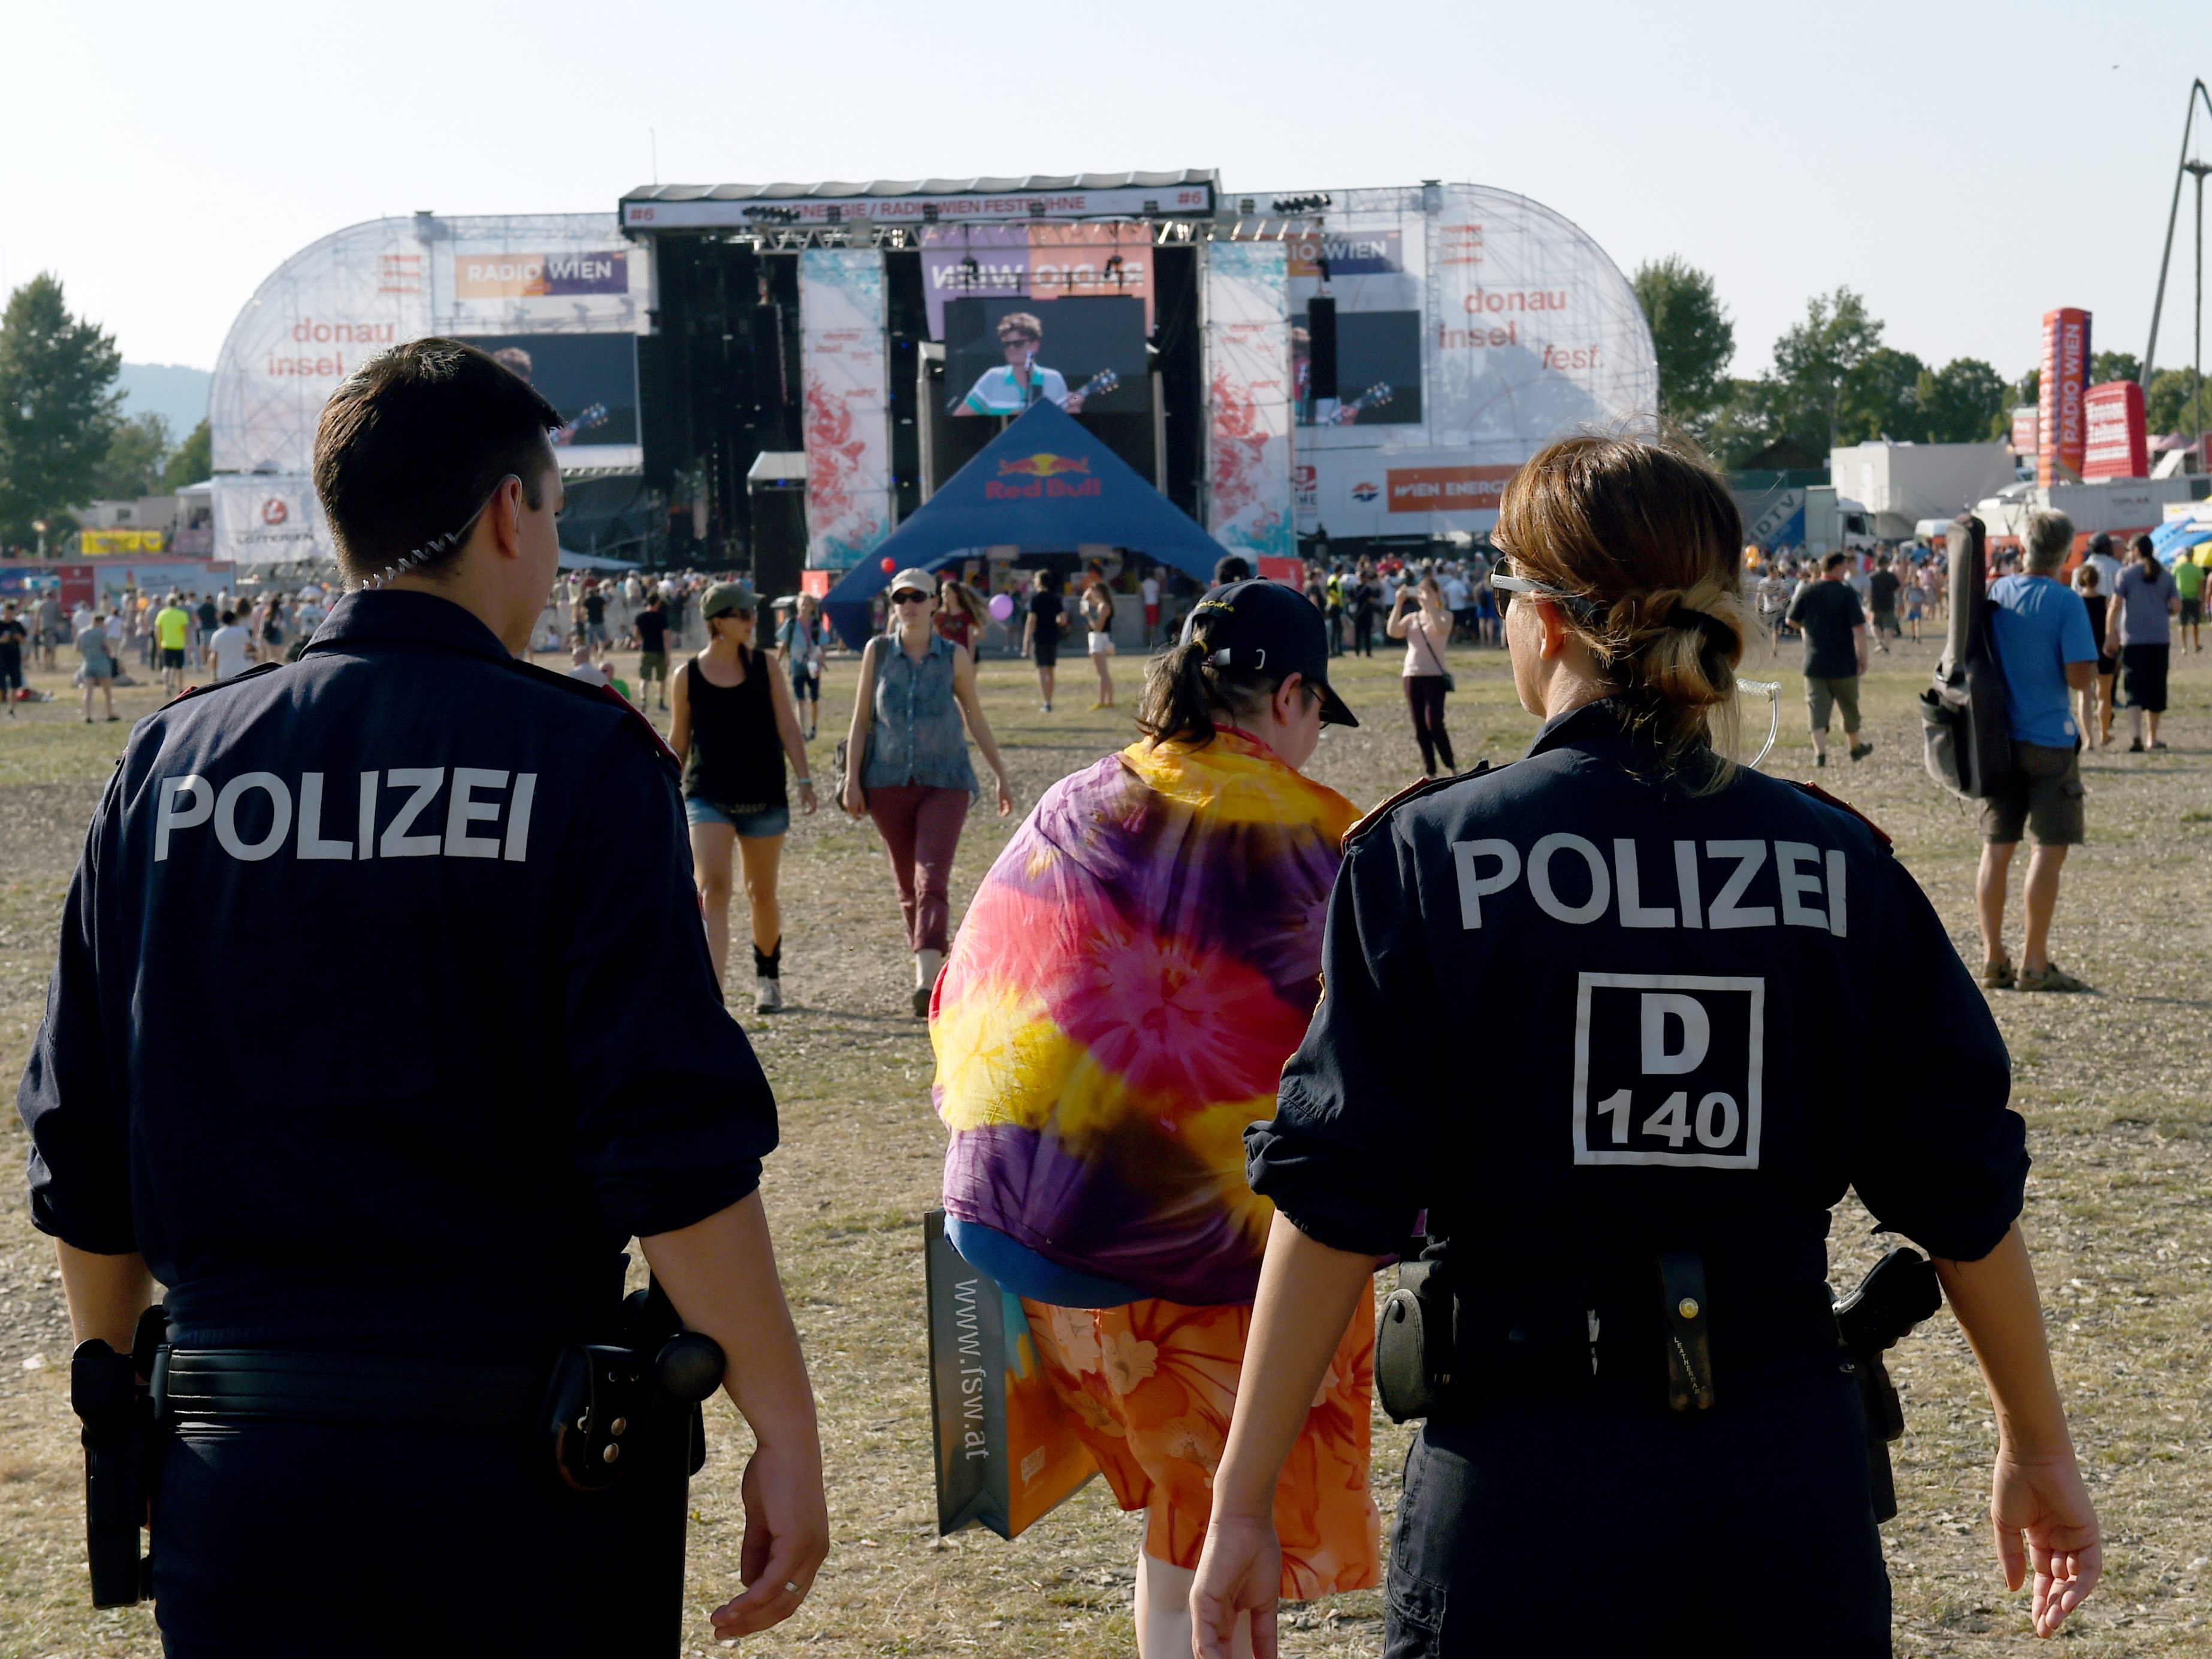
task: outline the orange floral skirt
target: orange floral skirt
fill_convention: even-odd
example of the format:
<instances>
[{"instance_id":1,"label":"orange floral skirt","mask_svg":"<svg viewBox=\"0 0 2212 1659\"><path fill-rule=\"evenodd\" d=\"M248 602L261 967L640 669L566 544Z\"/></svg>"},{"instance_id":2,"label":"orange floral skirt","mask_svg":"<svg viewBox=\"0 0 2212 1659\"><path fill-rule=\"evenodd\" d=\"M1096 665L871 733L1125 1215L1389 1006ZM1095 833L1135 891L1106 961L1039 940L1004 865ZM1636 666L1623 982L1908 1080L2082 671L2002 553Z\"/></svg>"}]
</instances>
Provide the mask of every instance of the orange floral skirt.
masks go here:
<instances>
[{"instance_id":1,"label":"orange floral skirt","mask_svg":"<svg viewBox=\"0 0 2212 1659\"><path fill-rule=\"evenodd\" d=\"M1064 1309L1024 1299L1042 1366L1125 1510L1150 1510L1144 1553L1187 1570L1197 1567L1209 1518L1212 1479L1224 1449L1252 1316L1249 1305L1188 1306L1152 1298L1108 1310ZM1282 1550L1281 1595L1293 1601L1381 1585L1380 1521L1369 1485L1376 1315L1371 1295L1359 1302L1279 1480L1274 1517Z\"/></svg>"}]
</instances>

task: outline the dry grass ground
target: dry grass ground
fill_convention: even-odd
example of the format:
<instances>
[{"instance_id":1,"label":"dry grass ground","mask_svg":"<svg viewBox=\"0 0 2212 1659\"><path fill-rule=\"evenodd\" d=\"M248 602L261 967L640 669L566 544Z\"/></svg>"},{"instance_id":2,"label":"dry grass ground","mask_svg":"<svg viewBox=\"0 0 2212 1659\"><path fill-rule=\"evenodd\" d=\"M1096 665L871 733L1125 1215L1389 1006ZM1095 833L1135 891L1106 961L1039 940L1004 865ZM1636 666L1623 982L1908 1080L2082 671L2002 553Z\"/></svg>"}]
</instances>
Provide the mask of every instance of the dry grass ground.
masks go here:
<instances>
[{"instance_id":1,"label":"dry grass ground","mask_svg":"<svg viewBox=\"0 0 2212 1659\"><path fill-rule=\"evenodd\" d=\"M2101 989L2094 998L1996 997L2036 1159L2026 1220L2045 1287L2051 1337L2112 1547L2105 1588L2066 1636L2079 1654L2181 1654L2212 1649L2212 1121L2206 1046L2212 983L2205 883L2212 843L2212 676L2201 656L2178 665L2170 753L2089 758L2091 844L2069 864L2057 938L2059 958ZM784 1141L764 1188L823 1411L836 1549L807 1608L752 1647L781 1655L1091 1656L1133 1652L1129 1606L1138 1532L1095 1485L1011 1546L981 1533L934 1537L918 1218L935 1200L942 1139L926 1099L931 1061L924 1030L906 1013L908 976L890 890L872 832L830 813L797 824L786 854L787 1014L749 1024L783 1105ZM0 1655L143 1655L159 1651L149 1610L94 1614L84 1604L78 1454L63 1378L68 1338L49 1245L29 1227L20 1181L0 1178ZM1900 1654L2002 1655L2030 1651L2021 1600L2003 1591L1981 1517L1992 1429L1961 1338L1944 1314L1896 1356L1911 1424L1898 1463L1902 1516L1887 1529ZM0 722L0 1075L15 1078L40 1011L58 911L84 824L128 726L85 724L59 702ZM1888 828L1971 957L1974 818L1927 781L1911 704L1935 647L1881 657L1868 696L1875 756L1820 776ZM1022 800L1127 737L1125 716L1091 713L1088 665L1070 661L1053 716L1039 713L1027 666L995 659L984 668L985 704L1008 749ZM1416 769L1392 659L1347 664L1340 678L1368 726L1327 737L1315 770L1365 805L1401 785ZM735 1585L743 1425L718 1405L691 1551L694 1604L702 1607ZM1449 712L1461 763L1518 752L1534 724L1513 705L1499 654L1463 653ZM1378 1598L1367 1593L1295 1611L1288 1654L1372 1654L1380 1647ZM1767 769L1811 776L1792 647L1784 658L1784 741ZM955 912L1005 838L1005 826L975 818L961 850ZM1863 1212L1846 1205L1834 1225L1839 1282L1879 1253ZM850 661L833 665L815 768L823 774L853 684ZM1375 1479L1388 1515L1405 1437L1377 1416ZM1871 1030L1846 1034L1873 1047L1923 1012L1900 997ZM0 1162L20 1168L23 1135L10 1113L0 1130ZM127 690L118 702L131 718L155 706L154 693ZM1122 702L1133 702L1139 663L1121 659ZM1479 1068L1483 1032L1459 1038Z\"/></svg>"}]
</instances>

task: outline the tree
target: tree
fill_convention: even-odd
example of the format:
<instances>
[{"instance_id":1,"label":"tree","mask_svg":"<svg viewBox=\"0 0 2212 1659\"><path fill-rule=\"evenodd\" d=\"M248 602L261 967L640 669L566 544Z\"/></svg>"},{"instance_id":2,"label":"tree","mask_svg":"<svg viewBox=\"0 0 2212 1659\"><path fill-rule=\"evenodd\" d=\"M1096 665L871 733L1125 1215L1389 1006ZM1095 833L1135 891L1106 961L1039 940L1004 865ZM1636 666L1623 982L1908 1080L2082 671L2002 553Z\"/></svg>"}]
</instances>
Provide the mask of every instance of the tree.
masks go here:
<instances>
[{"instance_id":1,"label":"tree","mask_svg":"<svg viewBox=\"0 0 2212 1659\"><path fill-rule=\"evenodd\" d=\"M125 500L155 493L172 448L167 419L158 412L150 412L117 422L112 433L107 452L95 476L88 499Z\"/></svg>"},{"instance_id":2,"label":"tree","mask_svg":"<svg viewBox=\"0 0 2212 1659\"><path fill-rule=\"evenodd\" d=\"M1661 262L1641 264L1632 282L1652 334L1659 373L1661 413L1694 431L1705 425L1731 391L1724 372L1734 353L1734 329L1725 309L1717 299L1712 276L1672 254Z\"/></svg>"},{"instance_id":3,"label":"tree","mask_svg":"<svg viewBox=\"0 0 2212 1659\"><path fill-rule=\"evenodd\" d=\"M1921 425L1916 392L1920 380L1929 372L1915 355L1885 346L1875 348L1844 375L1839 390L1836 428L1837 441L1850 443L1875 440L1917 441Z\"/></svg>"},{"instance_id":4,"label":"tree","mask_svg":"<svg viewBox=\"0 0 2212 1659\"><path fill-rule=\"evenodd\" d=\"M1937 371L1923 372L1916 388L1918 422L1915 436L1917 441L1941 443L1978 442L2009 434L2009 389L1992 366L1978 360L1958 358Z\"/></svg>"},{"instance_id":5,"label":"tree","mask_svg":"<svg viewBox=\"0 0 2212 1659\"><path fill-rule=\"evenodd\" d=\"M1882 344L1883 325L1867 313L1863 298L1847 288L1838 287L1831 296L1816 295L1808 302L1806 319L1784 334L1774 348L1774 377L1782 389L1785 422L1790 433L1808 437L1824 436L1832 447L1841 439L1846 381Z\"/></svg>"},{"instance_id":6,"label":"tree","mask_svg":"<svg viewBox=\"0 0 2212 1659\"><path fill-rule=\"evenodd\" d=\"M158 484L161 493L171 493L187 485L209 479L212 475L210 429L209 421L204 416L169 456Z\"/></svg>"},{"instance_id":7,"label":"tree","mask_svg":"<svg viewBox=\"0 0 2212 1659\"><path fill-rule=\"evenodd\" d=\"M114 383L121 362L112 336L70 315L59 279L44 272L15 291L0 317L0 542L24 543L33 538L32 522L88 500L119 418Z\"/></svg>"},{"instance_id":8,"label":"tree","mask_svg":"<svg viewBox=\"0 0 2212 1659\"><path fill-rule=\"evenodd\" d=\"M2101 384L2139 380L2141 372L2141 362L2133 353L2106 351L2093 354L2091 369L2091 384Z\"/></svg>"},{"instance_id":9,"label":"tree","mask_svg":"<svg viewBox=\"0 0 2212 1659\"><path fill-rule=\"evenodd\" d=\"M2212 398L2197 386L2193 368L2179 368L2155 371L2146 399L2146 423L2152 434L2182 434L2191 437L2212 427Z\"/></svg>"}]
</instances>

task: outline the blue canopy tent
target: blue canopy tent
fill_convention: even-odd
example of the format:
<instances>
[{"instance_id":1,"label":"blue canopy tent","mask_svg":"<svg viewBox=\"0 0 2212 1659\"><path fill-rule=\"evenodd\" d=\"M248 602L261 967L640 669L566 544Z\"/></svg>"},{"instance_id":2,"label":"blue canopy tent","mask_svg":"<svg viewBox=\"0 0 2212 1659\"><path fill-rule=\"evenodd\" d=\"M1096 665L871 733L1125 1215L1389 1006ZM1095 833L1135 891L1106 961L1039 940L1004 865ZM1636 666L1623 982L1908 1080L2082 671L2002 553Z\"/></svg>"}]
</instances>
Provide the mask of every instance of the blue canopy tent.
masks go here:
<instances>
[{"instance_id":1,"label":"blue canopy tent","mask_svg":"<svg viewBox=\"0 0 2212 1659\"><path fill-rule=\"evenodd\" d=\"M848 644L857 648L868 637L870 601L901 568L933 569L959 556L996 544L1054 551L1091 542L1134 549L1208 584L1224 548L1073 418L1051 402L1041 399L1000 433L868 557L838 580L824 600L823 611Z\"/></svg>"},{"instance_id":2,"label":"blue canopy tent","mask_svg":"<svg viewBox=\"0 0 2212 1659\"><path fill-rule=\"evenodd\" d=\"M2212 538L2212 518L2193 516L2182 519L2169 519L2150 532L2154 553L2167 565L2174 563L2183 554Z\"/></svg>"}]
</instances>

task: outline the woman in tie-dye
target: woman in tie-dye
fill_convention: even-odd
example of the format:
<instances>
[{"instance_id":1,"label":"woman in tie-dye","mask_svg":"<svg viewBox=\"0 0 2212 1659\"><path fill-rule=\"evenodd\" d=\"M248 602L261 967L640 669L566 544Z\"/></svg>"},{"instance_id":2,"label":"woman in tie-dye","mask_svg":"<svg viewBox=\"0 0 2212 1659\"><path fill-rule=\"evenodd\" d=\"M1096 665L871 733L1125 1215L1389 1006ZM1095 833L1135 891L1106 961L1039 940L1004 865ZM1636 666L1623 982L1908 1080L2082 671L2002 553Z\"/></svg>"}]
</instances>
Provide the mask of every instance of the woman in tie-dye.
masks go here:
<instances>
[{"instance_id":1,"label":"woman in tie-dye","mask_svg":"<svg viewBox=\"0 0 2212 1659\"><path fill-rule=\"evenodd\" d=\"M1136 1606L1140 1652L1151 1659L1190 1652L1188 1595L1231 1409L1272 1207L1245 1185L1242 1132L1272 1112L1281 1066L1301 1039L1317 998L1322 914L1355 809L1341 795L1300 775L1326 722L1356 723L1326 682L1326 638L1320 614L1290 587L1255 580L1217 589L1199 605L1185 641L1154 661L1139 718L1145 738L1048 790L978 890L939 981L932 1017L938 1108L952 1136L945 1178L948 1236L965 1257L1024 1298L1045 1369L1124 1508L1148 1511ZM1348 1329L1278 1493L1285 1596L1301 1599L1380 1583L1378 1516L1368 1489L1374 1315L1365 1303Z\"/></svg>"}]
</instances>

